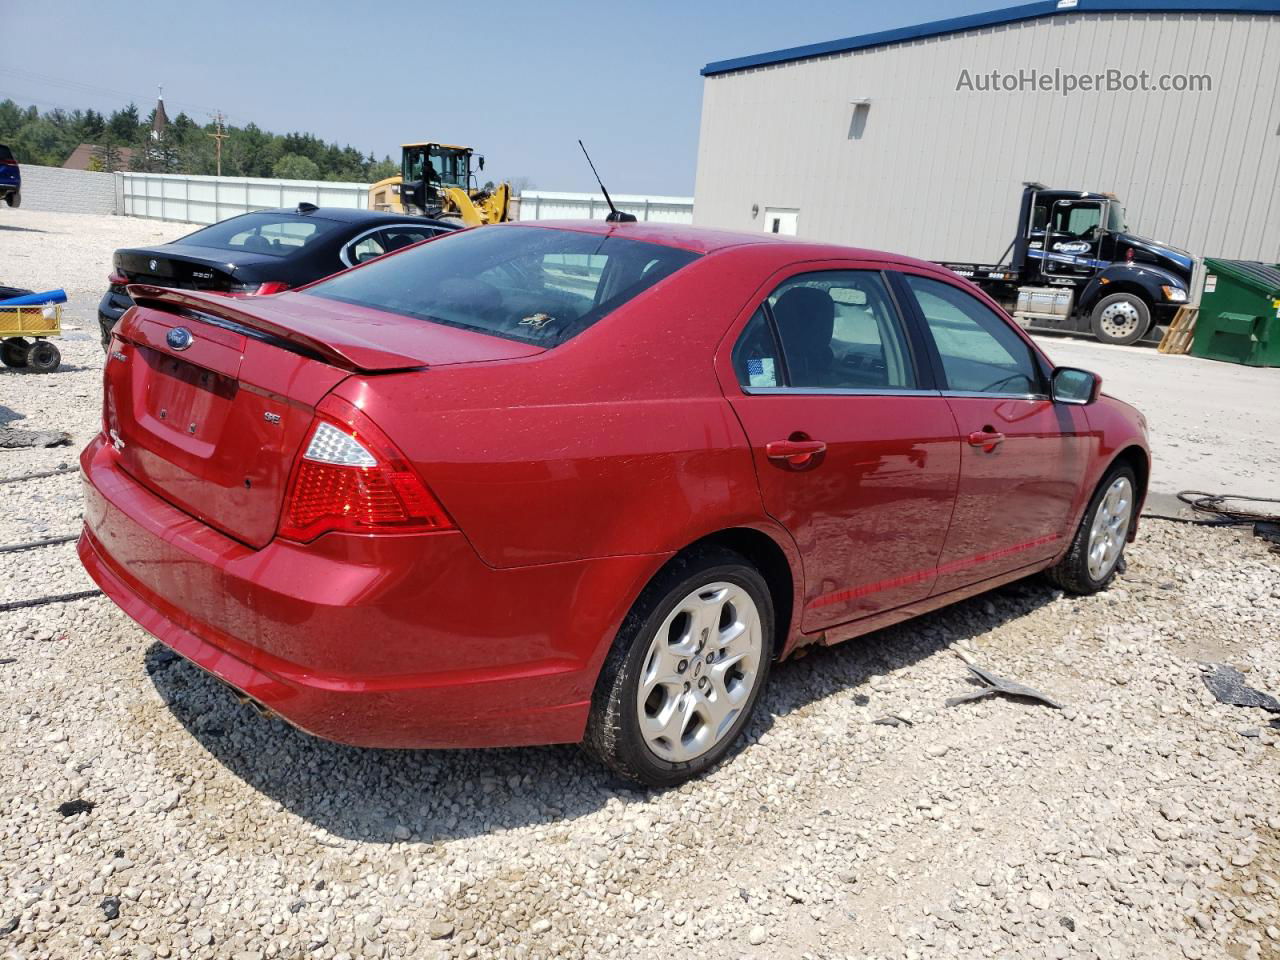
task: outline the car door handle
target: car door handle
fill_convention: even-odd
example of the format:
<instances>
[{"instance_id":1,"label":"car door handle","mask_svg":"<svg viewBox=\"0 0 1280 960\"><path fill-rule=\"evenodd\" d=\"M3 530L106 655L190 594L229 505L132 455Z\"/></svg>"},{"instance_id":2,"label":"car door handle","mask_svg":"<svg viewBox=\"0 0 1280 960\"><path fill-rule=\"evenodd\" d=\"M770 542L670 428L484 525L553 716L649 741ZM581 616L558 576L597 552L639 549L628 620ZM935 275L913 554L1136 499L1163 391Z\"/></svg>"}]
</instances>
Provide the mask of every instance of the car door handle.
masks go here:
<instances>
[{"instance_id":1,"label":"car door handle","mask_svg":"<svg viewBox=\"0 0 1280 960\"><path fill-rule=\"evenodd\" d=\"M825 452L827 446L824 441L812 440L793 440L789 439L770 442L766 444L765 449L766 456L771 460L778 461L784 461L792 466L805 466L817 455Z\"/></svg>"},{"instance_id":2,"label":"car door handle","mask_svg":"<svg viewBox=\"0 0 1280 960\"><path fill-rule=\"evenodd\" d=\"M973 432L968 435L968 443L972 446L983 448L984 452L992 452L1005 438L1005 434L989 429Z\"/></svg>"}]
</instances>

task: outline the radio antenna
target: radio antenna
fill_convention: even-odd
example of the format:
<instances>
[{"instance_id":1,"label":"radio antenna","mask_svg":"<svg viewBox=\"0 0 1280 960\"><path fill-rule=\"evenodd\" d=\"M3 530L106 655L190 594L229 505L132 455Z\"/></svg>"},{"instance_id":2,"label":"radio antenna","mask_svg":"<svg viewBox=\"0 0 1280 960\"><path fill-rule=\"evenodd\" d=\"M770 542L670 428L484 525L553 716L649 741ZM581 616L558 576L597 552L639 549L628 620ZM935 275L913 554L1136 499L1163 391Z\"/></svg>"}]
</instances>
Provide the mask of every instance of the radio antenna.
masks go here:
<instances>
[{"instance_id":1,"label":"radio antenna","mask_svg":"<svg viewBox=\"0 0 1280 960\"><path fill-rule=\"evenodd\" d=\"M605 219L609 222L635 222L637 219L635 215L618 210L609 195L581 139L578 139L579 144L589 164L611 212Z\"/></svg>"}]
</instances>

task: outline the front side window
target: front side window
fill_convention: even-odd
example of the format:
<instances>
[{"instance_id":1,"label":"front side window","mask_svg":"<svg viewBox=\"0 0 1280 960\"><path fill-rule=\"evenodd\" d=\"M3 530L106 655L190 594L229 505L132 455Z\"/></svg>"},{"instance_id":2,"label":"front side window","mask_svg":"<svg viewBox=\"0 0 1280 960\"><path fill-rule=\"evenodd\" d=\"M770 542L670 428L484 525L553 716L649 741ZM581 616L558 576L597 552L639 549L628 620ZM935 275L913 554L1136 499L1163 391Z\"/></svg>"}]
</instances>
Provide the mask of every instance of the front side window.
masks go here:
<instances>
[{"instance_id":1,"label":"front side window","mask_svg":"<svg viewBox=\"0 0 1280 960\"><path fill-rule=\"evenodd\" d=\"M295 253L314 240L337 226L337 222L311 216L262 212L247 214L229 219L189 234L175 242L182 245L192 245L234 252L244 252L282 257Z\"/></svg>"},{"instance_id":2,"label":"front side window","mask_svg":"<svg viewBox=\"0 0 1280 960\"><path fill-rule=\"evenodd\" d=\"M698 253L619 237L577 231L517 226L503 226L463 231L440 242L429 243L319 283L306 291L313 295L521 341L551 346L564 342L668 276L697 259Z\"/></svg>"},{"instance_id":3,"label":"front side window","mask_svg":"<svg viewBox=\"0 0 1280 960\"><path fill-rule=\"evenodd\" d=\"M1064 234L1079 239L1091 239L1101 220L1101 211L1099 203L1091 202L1084 204L1067 204L1059 203L1054 205L1052 230L1056 234Z\"/></svg>"},{"instance_id":4,"label":"front side window","mask_svg":"<svg viewBox=\"0 0 1280 960\"><path fill-rule=\"evenodd\" d=\"M903 328L881 275L873 271L819 271L792 277L775 289L744 331L735 349L735 366L743 387L786 386L798 389L899 390L916 388L917 384Z\"/></svg>"},{"instance_id":5,"label":"front side window","mask_svg":"<svg viewBox=\"0 0 1280 960\"><path fill-rule=\"evenodd\" d=\"M1005 320L971 295L955 286L930 278L906 274L905 279L920 308L941 360L948 390L969 393L988 393L1018 395L1038 395L1043 392L1039 370L1028 345Z\"/></svg>"}]
</instances>

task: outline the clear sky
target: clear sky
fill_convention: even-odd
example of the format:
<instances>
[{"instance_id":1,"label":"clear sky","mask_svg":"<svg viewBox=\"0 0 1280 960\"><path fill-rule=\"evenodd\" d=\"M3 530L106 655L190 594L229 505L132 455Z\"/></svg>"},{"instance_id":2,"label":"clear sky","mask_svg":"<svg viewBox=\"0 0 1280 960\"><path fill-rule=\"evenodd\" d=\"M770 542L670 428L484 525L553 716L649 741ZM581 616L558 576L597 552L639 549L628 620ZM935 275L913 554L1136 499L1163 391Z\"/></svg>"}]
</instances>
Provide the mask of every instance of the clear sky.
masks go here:
<instances>
[{"instance_id":1,"label":"clear sky","mask_svg":"<svg viewBox=\"0 0 1280 960\"><path fill-rule=\"evenodd\" d=\"M702 86L699 70L708 62L1013 5L1014 0L844 0L683 0L492 2L481 4L400 0L364 3L223 0L199 4L174 0L0 0L6 10L5 47L13 55L0 62L0 96L39 106L109 110L134 100L145 116L162 82L170 116L182 109L202 123L218 108L237 126L251 122L277 133L301 131L397 159L401 142L428 139L472 145L487 157L486 177L528 177L538 189L594 191L595 185L575 143L581 136L612 193L693 194Z\"/></svg>"}]
</instances>

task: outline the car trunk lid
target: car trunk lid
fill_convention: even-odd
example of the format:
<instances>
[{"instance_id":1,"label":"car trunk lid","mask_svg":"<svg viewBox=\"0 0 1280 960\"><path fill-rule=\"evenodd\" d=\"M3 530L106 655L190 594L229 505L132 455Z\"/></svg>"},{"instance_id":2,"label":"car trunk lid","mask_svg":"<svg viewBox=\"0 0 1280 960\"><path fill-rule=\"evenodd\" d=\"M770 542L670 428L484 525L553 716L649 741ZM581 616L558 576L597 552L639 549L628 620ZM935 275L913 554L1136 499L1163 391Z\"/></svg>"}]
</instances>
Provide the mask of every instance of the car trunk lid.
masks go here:
<instances>
[{"instance_id":1,"label":"car trunk lid","mask_svg":"<svg viewBox=\"0 0 1280 960\"><path fill-rule=\"evenodd\" d=\"M299 295L285 294L255 302L132 284L128 289L137 304L119 323L109 352L105 378L104 429L116 450L121 468L162 498L224 533L254 548L266 545L275 534L293 463L321 398L351 373L373 374L424 368L430 365L514 358L540 352L540 348Z\"/></svg>"}]
</instances>

